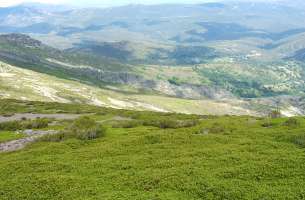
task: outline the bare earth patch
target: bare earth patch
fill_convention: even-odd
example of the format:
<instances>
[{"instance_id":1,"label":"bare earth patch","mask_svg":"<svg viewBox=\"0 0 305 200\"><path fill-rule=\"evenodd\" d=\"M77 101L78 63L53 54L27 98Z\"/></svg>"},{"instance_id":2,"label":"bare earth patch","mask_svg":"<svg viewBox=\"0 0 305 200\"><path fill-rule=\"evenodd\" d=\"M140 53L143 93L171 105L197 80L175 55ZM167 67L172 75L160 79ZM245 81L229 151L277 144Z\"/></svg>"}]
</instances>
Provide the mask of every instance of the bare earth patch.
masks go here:
<instances>
[{"instance_id":1,"label":"bare earth patch","mask_svg":"<svg viewBox=\"0 0 305 200\"><path fill-rule=\"evenodd\" d=\"M27 145L33 142L37 139L45 135L49 135L58 133L58 131L48 130L50 131L43 131L37 130L39 131L29 130L22 132L30 137L28 137L24 138L7 142L3 143L0 143L0 152L9 152L16 151L22 149Z\"/></svg>"},{"instance_id":2,"label":"bare earth patch","mask_svg":"<svg viewBox=\"0 0 305 200\"><path fill-rule=\"evenodd\" d=\"M0 116L0 123L4 122L15 121L19 121L23 119L29 119L46 118L54 119L59 120L72 120L78 118L83 115L73 114L39 114L26 113L22 114L15 114L11 116L8 117L4 116Z\"/></svg>"}]
</instances>

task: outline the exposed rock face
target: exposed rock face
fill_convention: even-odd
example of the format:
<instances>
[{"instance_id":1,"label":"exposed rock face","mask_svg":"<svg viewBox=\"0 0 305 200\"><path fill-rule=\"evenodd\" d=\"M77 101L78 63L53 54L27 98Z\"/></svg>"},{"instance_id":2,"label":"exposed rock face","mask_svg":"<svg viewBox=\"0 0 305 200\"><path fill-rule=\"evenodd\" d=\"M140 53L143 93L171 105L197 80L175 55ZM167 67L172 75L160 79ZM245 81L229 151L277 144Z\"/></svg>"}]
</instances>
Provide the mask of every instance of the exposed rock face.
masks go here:
<instances>
[{"instance_id":1,"label":"exposed rock face","mask_svg":"<svg viewBox=\"0 0 305 200\"><path fill-rule=\"evenodd\" d=\"M23 55L18 54L10 52L7 52L3 50L0 50L0 58L4 60L14 60L15 62L28 63L36 63L40 62L40 59L36 56L30 56L25 54Z\"/></svg>"},{"instance_id":2,"label":"exposed rock face","mask_svg":"<svg viewBox=\"0 0 305 200\"><path fill-rule=\"evenodd\" d=\"M14 34L16 33L12 34L0 35L0 44L10 45L14 49L8 48L1 48L0 51L0 59L4 60L5 61L10 61L14 63L40 64L41 60L38 55L34 54L29 54L22 49L18 49L19 47L29 49L42 49L45 47L40 41L33 39L30 37L26 35L20 34Z\"/></svg>"},{"instance_id":3,"label":"exposed rock face","mask_svg":"<svg viewBox=\"0 0 305 200\"><path fill-rule=\"evenodd\" d=\"M188 84L175 85L170 83L166 81L161 81L149 80L139 75L131 73L125 72L113 72L105 71L94 69L84 68L80 69L74 69L77 74L85 76L110 84L120 84L124 85L125 84L138 88L149 90L153 90L166 95L189 99L203 99L205 98L218 100L222 99L230 98L234 98L234 95L229 92L218 87L200 85Z\"/></svg>"},{"instance_id":4,"label":"exposed rock face","mask_svg":"<svg viewBox=\"0 0 305 200\"><path fill-rule=\"evenodd\" d=\"M0 35L0 40L4 40L11 43L12 44L18 45L22 45L26 47L30 47L34 48L41 47L42 45L42 43L40 41L33 39L30 37L26 35L22 34L14 34L16 33L12 34Z\"/></svg>"},{"instance_id":5,"label":"exposed rock face","mask_svg":"<svg viewBox=\"0 0 305 200\"><path fill-rule=\"evenodd\" d=\"M165 94L182 98L193 99L201 99L205 98L218 100L223 99L230 98L234 98L234 96L229 92L217 87L189 84L182 84L178 86L169 83L164 81L157 82L157 87L154 88L154 90L158 91Z\"/></svg>"},{"instance_id":6,"label":"exposed rock face","mask_svg":"<svg viewBox=\"0 0 305 200\"><path fill-rule=\"evenodd\" d=\"M260 105L264 105L264 107L269 107L269 109L265 110L265 114L269 114L267 113L270 112L270 109L279 107L283 115L289 117L296 116L300 116L305 114L305 97L303 96L294 96L284 95L282 96L273 97L265 98L261 98L253 99L252 98L251 103ZM263 110L262 113L264 113Z\"/></svg>"}]
</instances>

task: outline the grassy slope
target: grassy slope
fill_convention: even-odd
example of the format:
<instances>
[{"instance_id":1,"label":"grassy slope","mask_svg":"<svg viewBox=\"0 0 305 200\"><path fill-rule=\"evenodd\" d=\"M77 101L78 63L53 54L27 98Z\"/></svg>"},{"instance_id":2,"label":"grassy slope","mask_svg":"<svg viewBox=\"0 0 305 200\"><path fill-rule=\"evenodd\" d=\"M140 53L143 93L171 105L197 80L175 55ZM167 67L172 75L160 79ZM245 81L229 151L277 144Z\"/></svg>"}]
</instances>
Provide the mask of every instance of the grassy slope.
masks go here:
<instances>
[{"instance_id":1,"label":"grassy slope","mask_svg":"<svg viewBox=\"0 0 305 200\"><path fill-rule=\"evenodd\" d=\"M18 134L14 132L6 131L0 131L0 143L9 141L19 139L24 137L24 135L22 134Z\"/></svg>"},{"instance_id":2,"label":"grassy slope","mask_svg":"<svg viewBox=\"0 0 305 200\"><path fill-rule=\"evenodd\" d=\"M163 129L141 126L129 129L117 128L109 128L105 137L95 140L86 142L73 139L58 143L41 142L34 144L20 152L1 154L0 171L0 199L81 199L217 199L303 199L305 194L305 187L304 145L298 138L304 139L305 122L304 118L297 118L301 125L294 127L288 127L282 124L288 119L278 119L272 120L272 126L268 128L261 127L266 120L248 117L203 117L200 124L195 127L176 129ZM104 113L90 117L99 120L118 115L152 118L162 114L110 110L91 107L84 107L79 110L85 112L90 111ZM57 104L43 104L29 103L33 108L18 106L16 111L41 110L45 109L53 113L55 109L67 112L76 106ZM184 115L169 115L170 119L182 119L192 117ZM198 130L211 130L212 126L216 128L208 134L198 134ZM6 111L11 110L8 106ZM191 118L202 118L194 116Z\"/></svg>"},{"instance_id":3,"label":"grassy slope","mask_svg":"<svg viewBox=\"0 0 305 200\"><path fill-rule=\"evenodd\" d=\"M285 94L294 95L302 93L304 85L303 81L304 69L298 63L285 61L277 58L268 58L269 52L262 51L251 47L257 45L256 41L249 40L220 42L220 44L214 42L210 44L211 47L216 46L218 50L226 49L224 54L220 53L218 59L206 58L204 54L206 49L197 47L181 47L177 49L175 53L171 53L174 58L169 55L164 55L160 56L170 59L177 59L177 63L169 66L165 66L166 62L158 62L159 59L154 56L142 56L142 60L145 60L145 66L122 64L118 61L113 60L102 56L93 56L94 52L88 53L61 51L41 44L37 41L30 38L24 35L8 35L0 37L0 56L2 60L12 65L55 76L62 79L77 80L97 86L105 86L108 84L102 82L99 77L89 73L91 69L96 68L109 73L122 73L119 78L114 76L111 84L124 78L126 72L151 80L157 81L162 80L177 85L184 83L191 84L218 86L233 93L238 97L249 98L275 96ZM138 44L127 51L136 52L146 48ZM125 57L121 52L125 45L117 47L113 54ZM159 43L155 43L155 51L162 54L164 46L157 48ZM147 65L151 59L160 63L154 66ZM161 93L167 94L166 88L161 88ZM149 90L149 87L145 86L141 90ZM132 85L128 85L131 89L135 90ZM141 94L144 91L136 91ZM193 61L198 59L202 61ZM122 63L128 63L127 60ZM36 43L40 44L36 47ZM197 62L202 63L196 65Z\"/></svg>"},{"instance_id":4,"label":"grassy slope","mask_svg":"<svg viewBox=\"0 0 305 200\"><path fill-rule=\"evenodd\" d=\"M183 112L201 114L225 114L229 113L236 114L256 114L242 107L246 104L243 102L236 103L232 102L216 102L212 100L190 100L158 96L156 95L137 95L133 93L125 93L113 91L109 89L103 89L73 81L58 78L51 76L12 66L0 61L0 97L3 98L18 99L40 101L74 102L102 106L133 109L140 110L153 110L158 111L163 110L177 112Z\"/></svg>"}]
</instances>

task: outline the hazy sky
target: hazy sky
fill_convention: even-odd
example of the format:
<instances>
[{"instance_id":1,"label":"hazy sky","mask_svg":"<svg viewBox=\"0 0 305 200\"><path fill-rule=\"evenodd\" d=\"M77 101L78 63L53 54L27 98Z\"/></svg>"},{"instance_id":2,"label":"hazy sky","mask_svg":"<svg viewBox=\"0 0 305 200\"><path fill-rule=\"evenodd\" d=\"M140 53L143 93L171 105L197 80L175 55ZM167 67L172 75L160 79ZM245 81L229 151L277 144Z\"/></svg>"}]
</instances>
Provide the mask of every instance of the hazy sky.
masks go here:
<instances>
[{"instance_id":1,"label":"hazy sky","mask_svg":"<svg viewBox=\"0 0 305 200\"><path fill-rule=\"evenodd\" d=\"M76 6L88 7L93 6L116 6L130 4L152 4L173 3L201 3L208 2L223 1L227 1L225 0L0 0L0 7L16 5L21 3L30 2L37 2L49 4L70 4ZM282 0L251 0L252 1L274 2L275 1L284 1ZM251 1L249 0L237 0L238 1Z\"/></svg>"},{"instance_id":2,"label":"hazy sky","mask_svg":"<svg viewBox=\"0 0 305 200\"><path fill-rule=\"evenodd\" d=\"M216 1L217 0L0 0L0 6L9 6L18 4L26 2L37 2L51 4L70 4L78 6L115 6L129 4L147 4L174 3L196 3Z\"/></svg>"}]
</instances>

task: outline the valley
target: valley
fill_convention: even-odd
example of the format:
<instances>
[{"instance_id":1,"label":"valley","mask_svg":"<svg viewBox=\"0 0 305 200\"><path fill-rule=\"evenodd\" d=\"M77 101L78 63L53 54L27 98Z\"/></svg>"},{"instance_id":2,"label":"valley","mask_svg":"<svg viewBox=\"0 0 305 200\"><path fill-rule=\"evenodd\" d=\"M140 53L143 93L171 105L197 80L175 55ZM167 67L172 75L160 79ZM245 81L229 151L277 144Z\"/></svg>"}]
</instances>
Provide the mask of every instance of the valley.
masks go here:
<instances>
[{"instance_id":1,"label":"valley","mask_svg":"<svg viewBox=\"0 0 305 200\"><path fill-rule=\"evenodd\" d=\"M305 5L303 1L274 0L198 1L163 0L159 1L129 0L124 1L62 0L53 1L29 0L12 1L2 0L0 6L0 200L123 200L127 199L174 200L259 200L305 200L305 117Z\"/></svg>"},{"instance_id":2,"label":"valley","mask_svg":"<svg viewBox=\"0 0 305 200\"><path fill-rule=\"evenodd\" d=\"M47 15L48 7L38 4L25 4L14 7L0 9L2 23L0 42L0 60L5 65L30 70L15 76L34 76L25 73L34 73L37 78L30 81L25 77L18 82L26 87L18 90L13 84L12 74L2 71L0 87L6 90L2 98L13 98L31 100L70 102L79 102L111 107L202 114L212 114L263 115L278 107L290 116L304 114L304 61L303 57L305 26L300 21L303 15L301 8L278 3L264 3L260 2L251 4L237 2L231 3L184 5L133 5L111 8L82 9L54 8ZM299 14L287 16L287 11ZM29 91L23 95L17 94L23 90ZM50 85L53 80L59 84ZM130 13L138 13L136 18ZM275 25L272 21L282 21ZM213 111L220 104L220 109ZM259 20L253 21L254 16Z\"/></svg>"}]
</instances>

